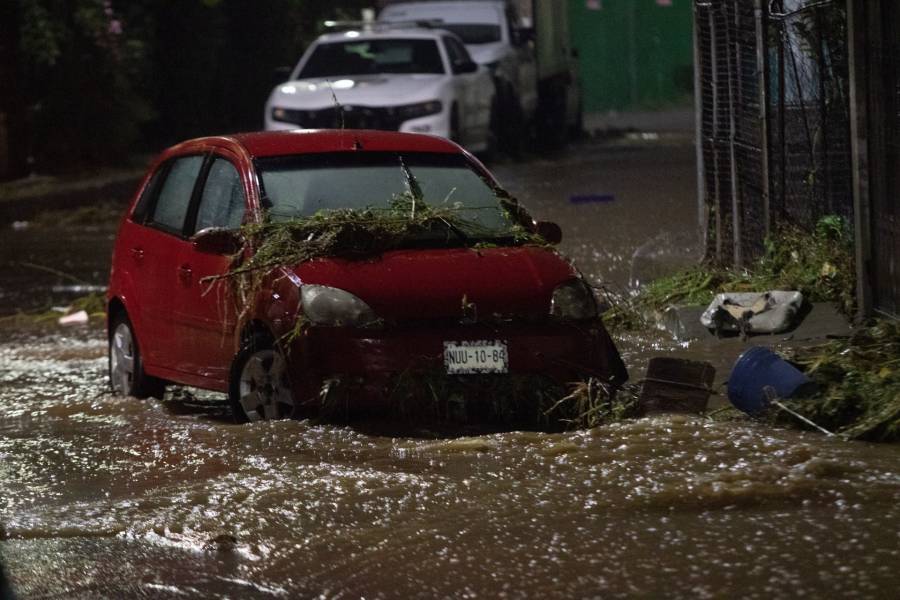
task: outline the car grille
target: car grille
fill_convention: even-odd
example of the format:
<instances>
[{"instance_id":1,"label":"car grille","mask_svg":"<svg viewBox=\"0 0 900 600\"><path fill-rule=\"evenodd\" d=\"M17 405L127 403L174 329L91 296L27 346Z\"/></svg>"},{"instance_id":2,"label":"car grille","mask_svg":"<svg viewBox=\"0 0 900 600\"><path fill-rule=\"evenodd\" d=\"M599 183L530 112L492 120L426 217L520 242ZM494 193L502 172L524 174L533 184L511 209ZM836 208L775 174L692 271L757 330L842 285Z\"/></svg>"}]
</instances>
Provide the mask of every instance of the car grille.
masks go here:
<instances>
[{"instance_id":1,"label":"car grille","mask_svg":"<svg viewBox=\"0 0 900 600\"><path fill-rule=\"evenodd\" d=\"M395 108L389 107L342 106L316 110L284 109L284 116L276 120L294 124L306 129L328 129L333 128L372 129L392 131L398 131L403 121L396 113ZM343 121L340 115L343 111Z\"/></svg>"}]
</instances>

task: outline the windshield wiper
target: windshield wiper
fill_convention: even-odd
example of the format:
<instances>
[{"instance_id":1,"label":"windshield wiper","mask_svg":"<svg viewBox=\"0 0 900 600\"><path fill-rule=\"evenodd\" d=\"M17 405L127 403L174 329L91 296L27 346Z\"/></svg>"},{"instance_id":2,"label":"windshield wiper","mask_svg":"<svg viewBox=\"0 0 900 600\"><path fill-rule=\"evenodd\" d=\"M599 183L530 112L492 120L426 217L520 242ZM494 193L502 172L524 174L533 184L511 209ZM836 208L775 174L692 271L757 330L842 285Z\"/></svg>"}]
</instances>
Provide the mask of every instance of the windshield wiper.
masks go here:
<instances>
[{"instance_id":1,"label":"windshield wiper","mask_svg":"<svg viewBox=\"0 0 900 600\"><path fill-rule=\"evenodd\" d=\"M470 241L469 237L461 228L454 224L450 221L442 217L437 217L440 221L447 225L448 229L454 233L462 241L464 245L468 246Z\"/></svg>"}]
</instances>

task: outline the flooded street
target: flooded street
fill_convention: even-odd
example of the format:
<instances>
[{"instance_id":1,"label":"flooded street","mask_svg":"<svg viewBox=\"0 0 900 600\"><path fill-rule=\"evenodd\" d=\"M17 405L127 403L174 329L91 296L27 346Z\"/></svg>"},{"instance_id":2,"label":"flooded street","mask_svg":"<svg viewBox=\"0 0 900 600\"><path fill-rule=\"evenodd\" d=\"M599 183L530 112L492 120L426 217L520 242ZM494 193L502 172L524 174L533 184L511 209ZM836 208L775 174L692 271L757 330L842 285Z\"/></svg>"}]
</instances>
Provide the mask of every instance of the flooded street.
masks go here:
<instances>
[{"instance_id":1,"label":"flooded street","mask_svg":"<svg viewBox=\"0 0 900 600\"><path fill-rule=\"evenodd\" d=\"M398 432L386 426L342 427L287 421L235 425L217 395L168 395L164 401L115 398L107 393L105 338L99 327L36 330L0 325L0 540L0 554L18 594L24 598L100 598L300 597L350 598L687 597L893 597L900 582L900 446L847 442L745 422L715 422L698 417L662 416L563 434L515 432L447 438L428 431ZM496 167L497 176L538 218L559 221L565 235L562 247L592 279L620 287L692 259L696 213L692 146L682 143L581 147L557 159ZM0 315L61 300L73 285L103 285L112 232L107 226L74 236L32 228L14 232L5 223L0 248ZM617 339L634 380L641 379L648 357L676 351L707 360L720 355L719 371L741 350L735 339L724 345L681 344L660 336ZM13 266L24 261L76 274L79 283L39 269Z\"/></svg>"}]
</instances>

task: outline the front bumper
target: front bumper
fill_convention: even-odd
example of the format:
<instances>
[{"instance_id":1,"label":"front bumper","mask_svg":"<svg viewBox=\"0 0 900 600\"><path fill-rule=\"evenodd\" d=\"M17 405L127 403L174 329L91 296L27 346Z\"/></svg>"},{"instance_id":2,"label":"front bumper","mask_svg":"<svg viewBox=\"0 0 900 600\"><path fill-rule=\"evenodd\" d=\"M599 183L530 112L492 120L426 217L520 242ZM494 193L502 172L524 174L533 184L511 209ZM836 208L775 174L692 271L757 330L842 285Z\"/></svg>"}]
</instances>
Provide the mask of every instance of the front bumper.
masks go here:
<instances>
[{"instance_id":1,"label":"front bumper","mask_svg":"<svg viewBox=\"0 0 900 600\"><path fill-rule=\"evenodd\" d=\"M360 393L358 397L368 404L377 405L391 394L391 388L400 376L412 372L444 373L443 350L445 341L503 340L507 344L509 374L539 376L551 379L561 385L591 377L618 385L628 380L627 371L614 344L601 324L596 322L586 325L565 324L463 325L397 327L381 330L332 328L311 328L293 342L288 354L294 376L294 389L300 391L298 400L305 405L314 405L325 382L336 380L352 381ZM479 376L453 375L460 380L474 380Z\"/></svg>"}]
</instances>

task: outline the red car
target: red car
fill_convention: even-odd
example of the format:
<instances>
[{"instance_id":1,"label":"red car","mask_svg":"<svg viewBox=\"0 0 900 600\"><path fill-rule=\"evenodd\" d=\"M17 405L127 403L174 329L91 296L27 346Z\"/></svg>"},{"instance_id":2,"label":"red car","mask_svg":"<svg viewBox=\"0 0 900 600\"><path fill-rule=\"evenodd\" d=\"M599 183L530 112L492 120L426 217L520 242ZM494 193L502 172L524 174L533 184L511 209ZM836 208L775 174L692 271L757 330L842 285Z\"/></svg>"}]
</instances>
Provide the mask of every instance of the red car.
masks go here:
<instances>
[{"instance_id":1,"label":"red car","mask_svg":"<svg viewBox=\"0 0 900 600\"><path fill-rule=\"evenodd\" d=\"M600 320L593 292L569 263L548 246L562 237L557 225L533 221L504 191L480 162L451 141L431 136L359 130L325 130L241 134L190 140L164 151L145 177L120 226L114 250L108 295L109 368L113 392L138 397L161 396L168 382L227 393L236 417L244 421L310 414L319 408L333 386L353 387L353 405L379 404L404 373L428 369L460 381L526 375L546 376L562 384L591 376L616 383L627 379L625 368ZM439 216L395 245L363 256L324 255L282 264L259 265L260 241L247 231L312 219L342 210L375 211L414 191L422 205L446 207L466 217L457 223ZM548 244L523 243L522 228L533 238L540 233ZM240 277L253 279L253 288L235 285Z\"/></svg>"}]
</instances>

